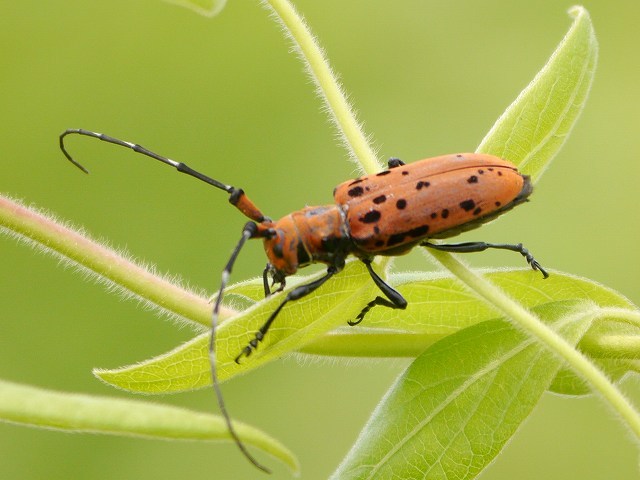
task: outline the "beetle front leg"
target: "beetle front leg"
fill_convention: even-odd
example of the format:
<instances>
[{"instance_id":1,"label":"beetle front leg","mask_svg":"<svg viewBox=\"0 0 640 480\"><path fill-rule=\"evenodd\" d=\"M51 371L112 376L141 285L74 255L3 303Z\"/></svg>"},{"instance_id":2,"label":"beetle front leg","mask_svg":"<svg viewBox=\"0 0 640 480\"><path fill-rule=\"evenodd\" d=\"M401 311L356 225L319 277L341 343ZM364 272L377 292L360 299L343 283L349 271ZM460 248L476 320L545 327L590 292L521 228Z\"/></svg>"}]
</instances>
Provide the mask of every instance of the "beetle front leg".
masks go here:
<instances>
[{"instance_id":1,"label":"beetle front leg","mask_svg":"<svg viewBox=\"0 0 640 480\"><path fill-rule=\"evenodd\" d=\"M304 285L299 286L288 292L285 298L262 326L256 333L255 336L236 358L234 362L239 363L242 357L248 357L255 350L266 334L275 319L284 306L290 301L300 299L314 291L322 285L338 271L337 267L332 266L327 269L326 275L314 281Z\"/></svg>"}]
</instances>

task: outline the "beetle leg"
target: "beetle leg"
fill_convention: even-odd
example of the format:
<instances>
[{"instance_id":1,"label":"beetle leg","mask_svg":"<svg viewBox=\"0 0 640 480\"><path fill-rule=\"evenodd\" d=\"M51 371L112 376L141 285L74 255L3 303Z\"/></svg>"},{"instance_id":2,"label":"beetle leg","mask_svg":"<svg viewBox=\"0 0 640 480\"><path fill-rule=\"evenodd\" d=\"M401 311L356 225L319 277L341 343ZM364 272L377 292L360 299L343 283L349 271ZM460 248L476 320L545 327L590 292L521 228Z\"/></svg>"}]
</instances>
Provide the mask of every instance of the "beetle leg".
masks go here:
<instances>
[{"instance_id":1,"label":"beetle leg","mask_svg":"<svg viewBox=\"0 0 640 480\"><path fill-rule=\"evenodd\" d=\"M229 260L223 271L222 275L220 288L214 306L212 313L212 322L209 346L209 355L212 383L217 399L220 411L226 423L229 432L238 447L248 460L258 468L268 473L271 471L265 467L256 460L247 449L237 434L225 405L217 374L217 363L215 347L215 342L219 312L224 292L226 286L236 259L240 251L247 240L255 237L259 232L258 225L252 222L248 222L243 229L241 238L233 251Z\"/></svg>"},{"instance_id":2,"label":"beetle leg","mask_svg":"<svg viewBox=\"0 0 640 480\"><path fill-rule=\"evenodd\" d=\"M521 244L494 244L482 242L467 242L455 244L433 244L427 241L420 244L426 247L448 252L457 253L465 253L480 252L490 248L499 249L503 249L517 252L524 256L528 264L530 264L533 270L540 271L545 279L549 277L549 275L542 266L538 263L530 252Z\"/></svg>"},{"instance_id":3,"label":"beetle leg","mask_svg":"<svg viewBox=\"0 0 640 480\"><path fill-rule=\"evenodd\" d=\"M326 275L314 281L304 285L299 286L288 292L285 298L280 304L275 311L273 311L267 320L256 333L254 338L249 343L235 359L236 363L240 363L241 358L250 356L253 351L257 348L259 344L263 339L275 319L284 306L290 301L299 299L311 293L321 286L339 270L334 266L330 266L327 270Z\"/></svg>"},{"instance_id":4,"label":"beetle leg","mask_svg":"<svg viewBox=\"0 0 640 480\"><path fill-rule=\"evenodd\" d=\"M130 149L135 152L154 159L173 167L179 172L187 174L217 188L226 191L230 196L228 201L250 219L262 223L269 223L272 221L267 217L265 217L262 213L245 194L243 190L223 183L205 175L193 169L185 164L160 155L138 144L118 139L101 133L89 131L84 129L66 129L59 137L59 146L66 158L85 173L89 173L87 169L74 159L68 152L63 141L67 135L77 134L98 139L102 141Z\"/></svg>"},{"instance_id":5,"label":"beetle leg","mask_svg":"<svg viewBox=\"0 0 640 480\"><path fill-rule=\"evenodd\" d=\"M407 306L407 302L402 295L385 282L372 268L370 259L362 259L363 262L367 268L372 279L378 287L387 298L385 298L378 296L364 307L355 320L346 322L351 326L357 325L363 320L365 316L374 306L379 305L388 307L394 309L405 309Z\"/></svg>"},{"instance_id":6,"label":"beetle leg","mask_svg":"<svg viewBox=\"0 0 640 480\"><path fill-rule=\"evenodd\" d=\"M390 158L388 161L388 167L389 169L394 168L405 165L405 163L401 160L398 158L393 157L395 158Z\"/></svg>"},{"instance_id":7,"label":"beetle leg","mask_svg":"<svg viewBox=\"0 0 640 480\"><path fill-rule=\"evenodd\" d=\"M271 291L269 285L269 281L268 274L270 270L270 265L268 262L263 272L263 284L265 296L265 298L267 298L271 295Z\"/></svg>"}]
</instances>

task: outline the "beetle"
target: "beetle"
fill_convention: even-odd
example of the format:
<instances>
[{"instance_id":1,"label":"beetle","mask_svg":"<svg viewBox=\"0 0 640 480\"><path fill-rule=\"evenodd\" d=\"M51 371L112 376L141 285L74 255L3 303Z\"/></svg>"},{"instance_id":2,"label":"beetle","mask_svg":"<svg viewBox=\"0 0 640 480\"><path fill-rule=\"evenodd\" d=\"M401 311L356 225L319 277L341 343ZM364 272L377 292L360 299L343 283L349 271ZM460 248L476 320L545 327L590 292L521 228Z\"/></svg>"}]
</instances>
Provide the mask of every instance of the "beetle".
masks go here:
<instances>
[{"instance_id":1,"label":"beetle","mask_svg":"<svg viewBox=\"0 0 640 480\"><path fill-rule=\"evenodd\" d=\"M185 164L157 154L139 145L99 133L82 129L68 129L59 136L59 146L69 161L86 173L86 169L69 154L64 144L65 136L73 134L87 136L127 148L168 165L228 193L230 203L249 219L223 271L220 286L212 312L212 328L209 346L212 380L219 404L230 433L246 457L259 468L268 471L251 456L235 432L223 401L216 374L215 335L220 305L234 264L247 239L262 239L268 262L262 274L265 296L284 291L287 277L313 263L327 264L325 276L290 290L251 340L235 359L238 363L256 350L281 310L287 303L309 295L342 270L349 255L353 255L363 262L381 294L369 302L349 325L357 325L374 306L382 306L394 309L405 309L408 303L401 294L382 279L373 269L372 262L376 256L395 256L404 254L417 246L455 253L479 252L489 249L503 249L520 253L532 268L547 278L548 274L522 244L499 244L480 242L449 244L430 243L429 239L444 239L478 227L528 200L533 190L529 176L521 174L511 162L491 155L470 153L444 155L407 164L396 158L389 159L387 170L343 182L333 190L334 204L306 207L275 221L264 215L240 188L225 184L196 171Z\"/></svg>"}]
</instances>

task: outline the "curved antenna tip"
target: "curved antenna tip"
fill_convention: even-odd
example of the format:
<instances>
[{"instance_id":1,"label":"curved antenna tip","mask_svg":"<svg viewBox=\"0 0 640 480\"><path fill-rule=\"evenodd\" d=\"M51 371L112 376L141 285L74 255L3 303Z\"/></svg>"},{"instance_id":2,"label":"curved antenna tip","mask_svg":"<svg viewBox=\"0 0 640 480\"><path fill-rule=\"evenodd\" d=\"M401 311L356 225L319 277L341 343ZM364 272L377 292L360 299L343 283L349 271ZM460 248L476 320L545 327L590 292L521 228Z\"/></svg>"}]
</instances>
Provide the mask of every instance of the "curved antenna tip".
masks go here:
<instances>
[{"instance_id":1,"label":"curved antenna tip","mask_svg":"<svg viewBox=\"0 0 640 480\"><path fill-rule=\"evenodd\" d=\"M73 159L66 149L64 145L64 137L70 134L82 132L78 129L66 129L59 137L59 146L61 150L67 159L74 165L82 171L87 174L90 172L82 165Z\"/></svg>"}]
</instances>

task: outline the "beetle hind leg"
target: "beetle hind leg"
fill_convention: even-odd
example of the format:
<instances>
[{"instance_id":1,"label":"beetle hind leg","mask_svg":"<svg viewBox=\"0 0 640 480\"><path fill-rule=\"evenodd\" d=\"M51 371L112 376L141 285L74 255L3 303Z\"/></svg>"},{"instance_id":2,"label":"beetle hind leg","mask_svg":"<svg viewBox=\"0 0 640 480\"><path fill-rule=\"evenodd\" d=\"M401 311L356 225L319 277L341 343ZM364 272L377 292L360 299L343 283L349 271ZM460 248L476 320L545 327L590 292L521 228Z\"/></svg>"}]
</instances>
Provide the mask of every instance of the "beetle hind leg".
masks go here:
<instances>
[{"instance_id":1,"label":"beetle hind leg","mask_svg":"<svg viewBox=\"0 0 640 480\"><path fill-rule=\"evenodd\" d=\"M465 253L480 252L489 249L501 249L513 251L521 254L526 260L533 270L539 271L545 280L549 275L543 267L538 263L530 252L521 244L494 244L483 242L467 242L455 244L435 244L425 241L419 245L437 250L455 253Z\"/></svg>"}]
</instances>

